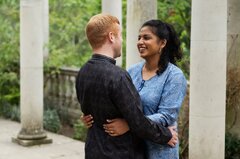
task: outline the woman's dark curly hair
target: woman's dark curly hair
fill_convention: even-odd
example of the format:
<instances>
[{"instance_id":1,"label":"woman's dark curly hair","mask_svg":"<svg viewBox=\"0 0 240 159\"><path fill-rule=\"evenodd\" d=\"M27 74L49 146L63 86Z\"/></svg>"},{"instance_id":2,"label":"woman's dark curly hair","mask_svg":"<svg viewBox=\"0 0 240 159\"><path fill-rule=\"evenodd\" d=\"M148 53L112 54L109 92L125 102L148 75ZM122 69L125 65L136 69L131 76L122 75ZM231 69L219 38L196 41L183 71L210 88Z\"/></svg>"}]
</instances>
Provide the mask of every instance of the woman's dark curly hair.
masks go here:
<instances>
[{"instance_id":1,"label":"woman's dark curly hair","mask_svg":"<svg viewBox=\"0 0 240 159\"><path fill-rule=\"evenodd\" d=\"M159 68L157 72L158 76L161 73L163 73L167 67L169 62L170 62L175 65L176 65L176 62L182 59L183 53L182 55L182 50L180 46L180 41L173 26L160 20L149 20L144 23L141 28L146 27L146 26L150 27L151 31L157 36L161 39L166 39L167 42L165 47L162 50L159 62L158 61L158 66Z\"/></svg>"}]
</instances>

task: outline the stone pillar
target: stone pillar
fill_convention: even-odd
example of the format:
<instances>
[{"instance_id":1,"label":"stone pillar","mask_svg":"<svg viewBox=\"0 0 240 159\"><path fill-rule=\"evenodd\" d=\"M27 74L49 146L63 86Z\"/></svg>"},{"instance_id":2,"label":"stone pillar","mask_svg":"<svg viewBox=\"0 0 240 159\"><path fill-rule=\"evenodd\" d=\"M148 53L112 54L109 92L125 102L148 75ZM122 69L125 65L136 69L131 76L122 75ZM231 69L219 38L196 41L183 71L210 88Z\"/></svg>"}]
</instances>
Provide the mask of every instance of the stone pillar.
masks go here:
<instances>
[{"instance_id":1,"label":"stone pillar","mask_svg":"<svg viewBox=\"0 0 240 159\"><path fill-rule=\"evenodd\" d=\"M156 19L157 17L157 0L127 0L127 22L126 49L126 66L127 68L133 64L134 64L142 60L143 60L139 55L136 44L137 42L139 30L142 24L146 21L152 19Z\"/></svg>"},{"instance_id":2,"label":"stone pillar","mask_svg":"<svg viewBox=\"0 0 240 159\"><path fill-rule=\"evenodd\" d=\"M107 13L117 17L119 19L121 26L122 24L122 0L102 0L102 13ZM116 63L118 66L122 66L122 57L123 56L119 57L116 59Z\"/></svg>"},{"instance_id":3,"label":"stone pillar","mask_svg":"<svg viewBox=\"0 0 240 159\"><path fill-rule=\"evenodd\" d=\"M14 143L15 142L21 145L25 146L29 146L39 144L51 143L52 139L48 139L46 134L43 130L43 31L42 12L43 0L21 0L20 3L20 91L21 95L20 99L21 119L21 129L17 137L12 139Z\"/></svg>"},{"instance_id":4,"label":"stone pillar","mask_svg":"<svg viewBox=\"0 0 240 159\"><path fill-rule=\"evenodd\" d=\"M43 43L44 47L43 54L45 59L47 59L48 55L48 51L49 35L49 0L43 0L43 17L42 15L43 21Z\"/></svg>"},{"instance_id":5,"label":"stone pillar","mask_svg":"<svg viewBox=\"0 0 240 159\"><path fill-rule=\"evenodd\" d=\"M227 67L227 83L228 81L227 88L228 92L229 92L227 97L227 119L226 121L227 125L226 127L231 133L236 134L240 137L240 86L240 33L240 1L238 0L228 0L228 21L227 40L228 44L227 46L228 50Z\"/></svg>"},{"instance_id":6,"label":"stone pillar","mask_svg":"<svg viewBox=\"0 0 240 159\"><path fill-rule=\"evenodd\" d=\"M189 140L189 159L224 159L225 137L225 110L226 88L226 75L227 41L227 0L192 0L192 9L191 40L191 49L190 82L190 107Z\"/></svg>"}]
</instances>

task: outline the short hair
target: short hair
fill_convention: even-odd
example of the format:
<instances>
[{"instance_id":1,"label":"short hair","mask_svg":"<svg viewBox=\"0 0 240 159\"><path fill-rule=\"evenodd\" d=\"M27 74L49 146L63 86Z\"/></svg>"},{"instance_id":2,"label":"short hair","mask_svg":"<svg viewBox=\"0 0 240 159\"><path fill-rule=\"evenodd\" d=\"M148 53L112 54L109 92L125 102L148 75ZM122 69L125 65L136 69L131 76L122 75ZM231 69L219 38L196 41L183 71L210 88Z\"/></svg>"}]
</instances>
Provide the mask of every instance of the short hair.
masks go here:
<instances>
[{"instance_id":1,"label":"short hair","mask_svg":"<svg viewBox=\"0 0 240 159\"><path fill-rule=\"evenodd\" d=\"M92 48L96 48L94 49L101 47L105 42L107 38L108 33L112 31L115 34L117 34L117 25L113 25L116 24L120 24L119 20L114 16L107 14L98 14L90 18L89 22L87 23L86 30L86 34L89 42Z\"/></svg>"}]
</instances>

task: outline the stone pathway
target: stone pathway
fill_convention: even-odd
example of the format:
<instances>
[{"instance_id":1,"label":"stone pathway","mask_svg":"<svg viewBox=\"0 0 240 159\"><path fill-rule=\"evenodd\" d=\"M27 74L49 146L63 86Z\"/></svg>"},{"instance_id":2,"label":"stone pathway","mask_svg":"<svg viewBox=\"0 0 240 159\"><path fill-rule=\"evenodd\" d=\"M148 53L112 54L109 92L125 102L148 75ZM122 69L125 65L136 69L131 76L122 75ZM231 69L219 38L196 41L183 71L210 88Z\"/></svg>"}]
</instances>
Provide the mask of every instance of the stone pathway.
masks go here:
<instances>
[{"instance_id":1,"label":"stone pathway","mask_svg":"<svg viewBox=\"0 0 240 159\"><path fill-rule=\"evenodd\" d=\"M35 146L28 147L24 147L12 142L12 137L16 137L21 128L21 127L20 123L0 118L0 159L84 159L84 143L80 141L75 140L65 136L52 133L48 132L47 133L48 138L49 138L53 140L53 144L46 144Z\"/></svg>"}]
</instances>

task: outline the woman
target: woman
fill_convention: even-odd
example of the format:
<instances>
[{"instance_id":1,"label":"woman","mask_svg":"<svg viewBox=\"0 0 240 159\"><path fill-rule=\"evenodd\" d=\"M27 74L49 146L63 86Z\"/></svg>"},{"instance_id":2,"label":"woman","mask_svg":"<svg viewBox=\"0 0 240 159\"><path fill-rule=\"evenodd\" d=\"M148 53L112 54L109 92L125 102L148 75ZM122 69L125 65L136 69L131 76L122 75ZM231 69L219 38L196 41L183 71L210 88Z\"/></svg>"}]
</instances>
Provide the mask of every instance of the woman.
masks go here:
<instances>
[{"instance_id":1,"label":"woman","mask_svg":"<svg viewBox=\"0 0 240 159\"><path fill-rule=\"evenodd\" d=\"M128 71L132 79L134 84L140 95L142 102L144 114L150 119L167 127L172 126L177 126L177 122L179 111L185 95L187 86L185 77L181 70L176 66L176 62L182 58L182 52L180 46L180 42L173 27L169 24L163 22L159 20L150 20L143 24L139 32L137 45L140 55L145 61L136 64L130 67ZM179 145L172 148L168 145L160 145L146 140L146 146L148 159L179 159ZM109 124L105 124L104 127L107 133L112 136L117 136L122 134L129 130L127 123L122 119L115 119L111 120L108 120ZM88 123L88 126L92 126L90 121L91 116L85 116L85 123Z\"/></svg>"}]
</instances>

